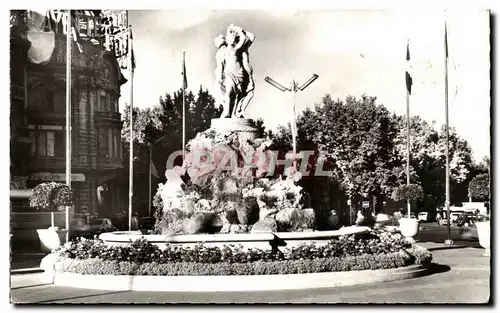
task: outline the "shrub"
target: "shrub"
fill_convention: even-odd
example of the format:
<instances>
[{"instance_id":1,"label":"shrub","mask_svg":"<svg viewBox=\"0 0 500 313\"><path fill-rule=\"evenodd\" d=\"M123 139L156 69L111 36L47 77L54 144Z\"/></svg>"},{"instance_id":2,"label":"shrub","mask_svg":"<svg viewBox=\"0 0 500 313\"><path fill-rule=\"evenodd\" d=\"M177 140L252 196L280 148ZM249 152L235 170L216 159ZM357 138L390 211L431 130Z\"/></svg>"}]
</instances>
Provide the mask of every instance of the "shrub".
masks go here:
<instances>
[{"instance_id":1,"label":"shrub","mask_svg":"<svg viewBox=\"0 0 500 313\"><path fill-rule=\"evenodd\" d=\"M423 196L423 190L421 186L416 184L405 184L407 185L402 185L398 187L393 191L392 198L397 201L404 200L414 200L421 199Z\"/></svg>"},{"instance_id":2,"label":"shrub","mask_svg":"<svg viewBox=\"0 0 500 313\"><path fill-rule=\"evenodd\" d=\"M414 256L414 264L430 264L432 261L432 255L428 250L421 246L413 244L407 251L413 258Z\"/></svg>"},{"instance_id":3,"label":"shrub","mask_svg":"<svg viewBox=\"0 0 500 313\"><path fill-rule=\"evenodd\" d=\"M486 174L481 174L474 177L470 182L468 188L469 193L471 197L483 200L487 200L489 199L490 191L490 179L489 174L485 173Z\"/></svg>"},{"instance_id":4,"label":"shrub","mask_svg":"<svg viewBox=\"0 0 500 313\"><path fill-rule=\"evenodd\" d=\"M71 206L73 203L73 194L71 188L64 184L60 183L52 182L47 183L42 183L33 188L33 193L30 198L30 206L39 209L39 210L50 211L52 212L57 210L63 206Z\"/></svg>"},{"instance_id":5,"label":"shrub","mask_svg":"<svg viewBox=\"0 0 500 313\"><path fill-rule=\"evenodd\" d=\"M169 245L163 250L145 239L141 239L124 246L109 246L97 239L91 240L82 239L65 245L58 250L61 256L74 259L80 259L99 258L103 260L130 261L142 263L194 262L208 264L225 262L229 263L246 263L260 261L289 260L311 260L332 257L339 257L369 255L377 255L394 253L412 246L401 235L382 232L374 232L361 236L343 236L322 246L317 246L313 243L283 249L283 253L274 253L271 249L265 250L253 248L244 251L242 246L228 245L221 247L213 247L199 244L194 247L185 247L177 245Z\"/></svg>"},{"instance_id":6,"label":"shrub","mask_svg":"<svg viewBox=\"0 0 500 313\"><path fill-rule=\"evenodd\" d=\"M30 197L30 206L39 209L37 210L47 211L51 212L51 227L55 227L54 211L62 210L64 206L69 206L73 205L73 193L70 187L64 184L60 183L52 182L47 183L42 183L38 185L33 189L33 193Z\"/></svg>"},{"instance_id":7,"label":"shrub","mask_svg":"<svg viewBox=\"0 0 500 313\"><path fill-rule=\"evenodd\" d=\"M154 262L141 264L128 261L113 261L96 258L82 260L65 258L58 261L55 267L57 271L83 274L106 275L146 275L179 276L257 275L276 275L310 273L385 269L403 267L411 264L411 260L402 253L397 252L384 255L368 255L326 258L310 260L287 260L263 262L264 261L231 264L226 262L206 264L189 261L178 263L160 263Z\"/></svg>"}]
</instances>

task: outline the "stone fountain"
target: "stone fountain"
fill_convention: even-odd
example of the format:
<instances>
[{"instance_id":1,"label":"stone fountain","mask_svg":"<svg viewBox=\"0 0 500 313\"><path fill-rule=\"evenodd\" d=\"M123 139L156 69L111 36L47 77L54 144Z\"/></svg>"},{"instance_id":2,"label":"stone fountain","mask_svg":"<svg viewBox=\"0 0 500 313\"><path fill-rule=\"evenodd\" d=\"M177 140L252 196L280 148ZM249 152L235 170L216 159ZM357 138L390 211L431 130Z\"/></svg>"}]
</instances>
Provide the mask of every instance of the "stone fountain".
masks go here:
<instances>
[{"instance_id":1,"label":"stone fountain","mask_svg":"<svg viewBox=\"0 0 500 313\"><path fill-rule=\"evenodd\" d=\"M144 236L160 245L168 243L191 244L202 242L209 244L245 243L250 246L275 246L277 237L298 243L313 240L318 243L327 241L335 236L368 231L369 228L345 228L339 231L315 232L315 214L308 200L308 196L298 184L302 174L290 165L281 175L275 171L277 155L268 149L272 142L267 138L261 138L253 120L246 115L246 110L253 97L255 87L249 49L256 38L253 34L235 25L229 25L225 35L218 35L214 40L216 48L215 95L216 101L223 109L221 117L212 120L210 129L197 134L186 146L187 153L181 166L166 170L167 183L159 185L156 197L162 204L157 216L156 235ZM122 244L142 234L122 233L102 234L101 239L114 244Z\"/></svg>"}]
</instances>

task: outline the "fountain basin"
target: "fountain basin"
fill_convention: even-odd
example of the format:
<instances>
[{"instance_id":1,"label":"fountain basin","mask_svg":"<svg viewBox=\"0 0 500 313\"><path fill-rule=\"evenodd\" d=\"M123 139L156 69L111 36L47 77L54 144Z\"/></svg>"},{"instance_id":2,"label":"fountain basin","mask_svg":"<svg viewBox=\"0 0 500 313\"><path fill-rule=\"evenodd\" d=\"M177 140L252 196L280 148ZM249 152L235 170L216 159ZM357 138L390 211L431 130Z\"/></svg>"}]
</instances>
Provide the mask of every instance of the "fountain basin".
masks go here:
<instances>
[{"instance_id":1,"label":"fountain basin","mask_svg":"<svg viewBox=\"0 0 500 313\"><path fill-rule=\"evenodd\" d=\"M221 247L225 245L241 245L245 249L253 248L266 249L270 249L274 247L294 247L303 244L308 244L313 242L317 245L324 245L334 238L346 235L366 233L372 229L368 227L352 226L342 228L338 230L326 231L290 232L275 232L261 233L239 234L215 234L173 235L144 235L139 231L120 231L100 234L99 238L109 245L126 245L133 241L143 238L163 249L168 245L180 245L188 247L202 243L206 246L216 246Z\"/></svg>"}]
</instances>

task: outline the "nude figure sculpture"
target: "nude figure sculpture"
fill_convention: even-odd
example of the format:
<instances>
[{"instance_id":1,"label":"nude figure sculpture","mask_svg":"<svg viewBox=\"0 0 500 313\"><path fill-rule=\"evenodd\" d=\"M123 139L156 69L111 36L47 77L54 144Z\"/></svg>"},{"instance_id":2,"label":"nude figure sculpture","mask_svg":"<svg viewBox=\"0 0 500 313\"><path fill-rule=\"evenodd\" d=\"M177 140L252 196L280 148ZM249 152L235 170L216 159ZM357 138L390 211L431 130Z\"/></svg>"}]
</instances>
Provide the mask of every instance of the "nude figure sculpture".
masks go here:
<instances>
[{"instance_id":1,"label":"nude figure sculpture","mask_svg":"<svg viewBox=\"0 0 500 313\"><path fill-rule=\"evenodd\" d=\"M226 36L220 35L215 38L215 44L218 49L216 55L215 88L218 95L217 103L223 106L223 111L220 118L246 118L245 111L250 101L253 97L254 91L253 69L250 63L248 49L255 40L255 36L239 27L234 25L230 25L227 30Z\"/></svg>"}]
</instances>

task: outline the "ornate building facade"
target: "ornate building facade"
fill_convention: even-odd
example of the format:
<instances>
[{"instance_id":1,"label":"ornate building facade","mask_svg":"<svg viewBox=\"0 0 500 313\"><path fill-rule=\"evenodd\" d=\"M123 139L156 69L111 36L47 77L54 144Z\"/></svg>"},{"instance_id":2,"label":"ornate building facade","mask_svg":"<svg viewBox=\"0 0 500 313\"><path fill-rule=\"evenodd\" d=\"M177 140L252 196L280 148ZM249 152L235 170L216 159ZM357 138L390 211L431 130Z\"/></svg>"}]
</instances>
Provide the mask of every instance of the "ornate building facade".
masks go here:
<instances>
[{"instance_id":1,"label":"ornate building facade","mask_svg":"<svg viewBox=\"0 0 500 313\"><path fill-rule=\"evenodd\" d=\"M71 112L71 156L72 187L75 196L74 215L98 214L100 216L111 216L122 209L126 196L122 194L121 179L123 164L123 157L121 139L121 119L119 108L120 86L126 82L114 53L107 51L103 48L102 39L91 35L73 43L72 51ZM30 43L26 36L22 18L11 30L11 150L18 154L11 154L11 181L22 182L17 187L30 188L41 182L54 181L65 182L66 141L66 36L63 32L63 25L47 18L46 25L55 32L54 48L49 61L42 64L35 64L28 59Z\"/></svg>"}]
</instances>

